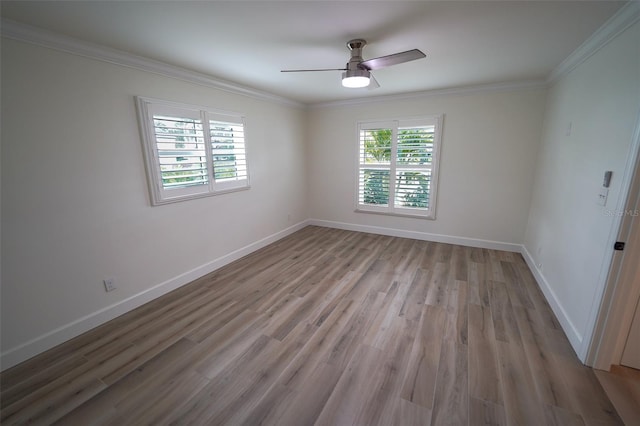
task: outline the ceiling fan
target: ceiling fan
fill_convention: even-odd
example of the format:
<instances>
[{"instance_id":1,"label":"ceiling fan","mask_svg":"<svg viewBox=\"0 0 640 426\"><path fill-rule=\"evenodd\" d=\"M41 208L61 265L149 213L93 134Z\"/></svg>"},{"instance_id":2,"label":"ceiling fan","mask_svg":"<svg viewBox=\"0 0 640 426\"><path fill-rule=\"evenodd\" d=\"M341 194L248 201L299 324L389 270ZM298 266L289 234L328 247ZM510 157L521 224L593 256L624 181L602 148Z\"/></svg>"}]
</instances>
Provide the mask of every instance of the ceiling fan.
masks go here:
<instances>
[{"instance_id":1,"label":"ceiling fan","mask_svg":"<svg viewBox=\"0 0 640 426\"><path fill-rule=\"evenodd\" d=\"M373 76L370 71L427 57L423 52L418 49L414 49L389 55L371 59L363 60L362 55L362 51L367 42L363 39L354 39L346 43L351 52L351 57L345 68L283 70L280 72L305 72L328 71L344 71L342 77L342 86L350 88L358 88L365 87L376 88L380 86Z\"/></svg>"}]
</instances>

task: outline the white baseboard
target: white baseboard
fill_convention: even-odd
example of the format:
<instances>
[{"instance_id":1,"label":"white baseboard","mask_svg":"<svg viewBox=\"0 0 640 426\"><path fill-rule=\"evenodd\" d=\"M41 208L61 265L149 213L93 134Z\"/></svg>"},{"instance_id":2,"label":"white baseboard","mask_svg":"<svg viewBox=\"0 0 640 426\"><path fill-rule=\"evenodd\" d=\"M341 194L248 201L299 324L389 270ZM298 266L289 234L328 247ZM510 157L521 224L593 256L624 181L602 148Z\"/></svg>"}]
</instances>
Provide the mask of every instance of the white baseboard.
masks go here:
<instances>
[{"instance_id":1,"label":"white baseboard","mask_svg":"<svg viewBox=\"0 0 640 426\"><path fill-rule=\"evenodd\" d=\"M304 221L234 251L152 287L128 298L62 326L18 346L5 351L0 354L0 365L2 370L9 368L75 337L176 289L272 243L277 241L303 228L308 225L308 221Z\"/></svg>"},{"instance_id":2,"label":"white baseboard","mask_svg":"<svg viewBox=\"0 0 640 426\"><path fill-rule=\"evenodd\" d=\"M534 276L545 297L561 325L579 359L585 363L586 354L582 354L580 350L582 347L583 336L574 325L565 311L552 288L546 280L540 270L536 267L534 259L523 244L521 253Z\"/></svg>"},{"instance_id":3,"label":"white baseboard","mask_svg":"<svg viewBox=\"0 0 640 426\"><path fill-rule=\"evenodd\" d=\"M421 232L382 227L330 221L315 219L308 219L308 225L313 225L354 231L414 239L452 244L491 249L514 252L521 252L521 244L516 244L478 239Z\"/></svg>"}]
</instances>

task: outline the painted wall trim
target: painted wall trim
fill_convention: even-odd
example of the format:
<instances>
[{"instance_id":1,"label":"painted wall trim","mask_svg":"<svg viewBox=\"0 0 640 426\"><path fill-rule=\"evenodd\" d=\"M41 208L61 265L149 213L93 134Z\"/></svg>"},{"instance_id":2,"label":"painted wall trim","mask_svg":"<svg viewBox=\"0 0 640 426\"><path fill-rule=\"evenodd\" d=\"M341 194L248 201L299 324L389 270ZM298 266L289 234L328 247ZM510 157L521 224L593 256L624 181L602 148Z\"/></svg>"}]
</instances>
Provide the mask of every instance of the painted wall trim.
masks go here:
<instances>
[{"instance_id":1,"label":"painted wall trim","mask_svg":"<svg viewBox=\"0 0 640 426\"><path fill-rule=\"evenodd\" d=\"M311 225L347 230L399 237L452 244L514 252L521 252L521 245L517 244L502 242L439 234L435 234L416 231L412 231L399 229L357 224L323 220L317 219L309 219L306 224Z\"/></svg>"},{"instance_id":2,"label":"painted wall trim","mask_svg":"<svg viewBox=\"0 0 640 426\"><path fill-rule=\"evenodd\" d=\"M586 354L581 351L583 341L583 337L570 319L556 295L540 270L536 266L533 257L524 245L521 248L521 253L544 295L561 325L579 359L584 362Z\"/></svg>"},{"instance_id":3,"label":"painted wall trim","mask_svg":"<svg viewBox=\"0 0 640 426\"><path fill-rule=\"evenodd\" d=\"M119 50L103 46L6 19L1 19L0 24L0 32L3 37L46 47L72 54L144 71L232 93L279 104L301 108L304 104L280 96L213 77L209 75L197 72Z\"/></svg>"},{"instance_id":4,"label":"painted wall trim","mask_svg":"<svg viewBox=\"0 0 640 426\"><path fill-rule=\"evenodd\" d=\"M376 103L383 103L393 101L420 98L426 98L438 96L465 95L480 93L512 91L519 90L528 90L543 89L547 88L547 83L543 80L527 80L525 81L508 82L500 83L479 85L448 88L406 93L400 94L377 96L354 99L343 100L309 104L309 108L323 108L349 106Z\"/></svg>"},{"instance_id":5,"label":"painted wall trim","mask_svg":"<svg viewBox=\"0 0 640 426\"><path fill-rule=\"evenodd\" d=\"M167 293L193 281L247 255L281 239L309 225L306 220L229 253L161 283L135 295L64 325L0 354L0 369L5 370L94 328L130 311Z\"/></svg>"},{"instance_id":6,"label":"painted wall trim","mask_svg":"<svg viewBox=\"0 0 640 426\"><path fill-rule=\"evenodd\" d=\"M640 19L640 2L636 1L630 1L625 5L596 31L581 45L559 64L549 75L547 82L551 84L568 74L579 65L585 61L595 53Z\"/></svg>"}]
</instances>

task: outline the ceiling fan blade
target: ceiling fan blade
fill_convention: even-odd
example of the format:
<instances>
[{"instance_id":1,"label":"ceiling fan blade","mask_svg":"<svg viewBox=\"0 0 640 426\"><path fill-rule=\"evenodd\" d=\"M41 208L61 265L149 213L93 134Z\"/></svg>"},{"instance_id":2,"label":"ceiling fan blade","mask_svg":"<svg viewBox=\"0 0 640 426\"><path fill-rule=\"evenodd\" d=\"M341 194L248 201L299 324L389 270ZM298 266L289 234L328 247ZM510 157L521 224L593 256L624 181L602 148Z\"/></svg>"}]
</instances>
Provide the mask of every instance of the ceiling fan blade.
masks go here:
<instances>
[{"instance_id":1,"label":"ceiling fan blade","mask_svg":"<svg viewBox=\"0 0 640 426\"><path fill-rule=\"evenodd\" d=\"M374 70L419 59L425 58L426 56L423 52L417 49L407 51L398 53L381 57L365 60L358 65L369 70Z\"/></svg>"},{"instance_id":2,"label":"ceiling fan blade","mask_svg":"<svg viewBox=\"0 0 640 426\"><path fill-rule=\"evenodd\" d=\"M379 88L380 86L378 82L373 75L374 74L370 74L370 82L367 88L370 90L373 90Z\"/></svg>"},{"instance_id":3,"label":"ceiling fan blade","mask_svg":"<svg viewBox=\"0 0 640 426\"><path fill-rule=\"evenodd\" d=\"M341 68L339 69L309 69L289 70L281 70L281 72L309 72L328 71L346 71L346 68Z\"/></svg>"}]
</instances>

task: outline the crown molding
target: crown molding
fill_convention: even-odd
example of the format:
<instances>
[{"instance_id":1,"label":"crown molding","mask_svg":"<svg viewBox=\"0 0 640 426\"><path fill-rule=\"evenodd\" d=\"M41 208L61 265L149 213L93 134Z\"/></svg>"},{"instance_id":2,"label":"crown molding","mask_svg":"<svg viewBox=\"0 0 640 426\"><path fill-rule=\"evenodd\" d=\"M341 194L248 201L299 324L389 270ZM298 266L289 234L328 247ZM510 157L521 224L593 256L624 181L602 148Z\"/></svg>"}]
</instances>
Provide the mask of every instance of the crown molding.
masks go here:
<instances>
[{"instance_id":1,"label":"crown molding","mask_svg":"<svg viewBox=\"0 0 640 426\"><path fill-rule=\"evenodd\" d=\"M625 30L640 20L640 1L632 0L625 5L551 72L545 80L531 80L439 89L416 92L359 98L307 104L273 94L212 77L212 76L137 55L74 38L6 19L0 19L0 33L3 37L46 47L85 57L140 70L256 99L299 108L318 108L351 106L374 103L439 96L462 95L479 93L546 88L569 73Z\"/></svg>"},{"instance_id":2,"label":"crown molding","mask_svg":"<svg viewBox=\"0 0 640 426\"><path fill-rule=\"evenodd\" d=\"M574 69L611 41L628 28L640 20L640 1L632 0L626 4L614 15L597 30L581 45L575 50L550 73L547 79L547 83L552 84L571 72Z\"/></svg>"},{"instance_id":3,"label":"crown molding","mask_svg":"<svg viewBox=\"0 0 640 426\"><path fill-rule=\"evenodd\" d=\"M547 84L545 80L529 80L525 81L521 81L500 83L449 88L397 94L343 100L309 104L308 108L320 108L350 106L410 99L421 98L426 98L439 96L464 95L489 92L511 91L520 90L543 89L547 88Z\"/></svg>"},{"instance_id":4,"label":"crown molding","mask_svg":"<svg viewBox=\"0 0 640 426\"><path fill-rule=\"evenodd\" d=\"M227 81L214 78L208 75L137 55L74 38L6 19L0 19L0 34L4 37L23 42L34 44L68 53L160 75L256 99L301 108L305 108L304 104L290 99Z\"/></svg>"}]
</instances>

